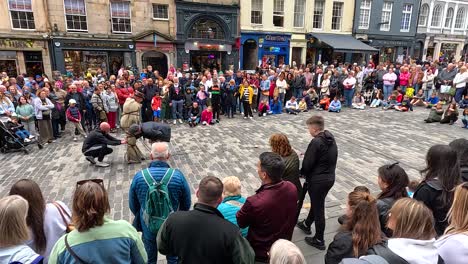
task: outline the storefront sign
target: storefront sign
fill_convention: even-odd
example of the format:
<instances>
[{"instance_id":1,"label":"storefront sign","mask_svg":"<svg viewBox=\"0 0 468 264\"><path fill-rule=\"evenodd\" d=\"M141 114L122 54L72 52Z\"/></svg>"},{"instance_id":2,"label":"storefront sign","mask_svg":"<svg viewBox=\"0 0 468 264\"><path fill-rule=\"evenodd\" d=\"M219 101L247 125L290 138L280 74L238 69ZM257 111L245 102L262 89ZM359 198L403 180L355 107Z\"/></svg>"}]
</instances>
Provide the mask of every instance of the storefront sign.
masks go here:
<instances>
[{"instance_id":1,"label":"storefront sign","mask_svg":"<svg viewBox=\"0 0 468 264\"><path fill-rule=\"evenodd\" d=\"M265 38L266 41L279 42L286 42L287 40L288 39L284 36L270 35L266 35Z\"/></svg>"},{"instance_id":2,"label":"storefront sign","mask_svg":"<svg viewBox=\"0 0 468 264\"><path fill-rule=\"evenodd\" d=\"M133 49L134 47L132 44L115 42L66 42L62 44L64 48L73 48L77 49L82 48L98 48L117 49Z\"/></svg>"},{"instance_id":3,"label":"storefront sign","mask_svg":"<svg viewBox=\"0 0 468 264\"><path fill-rule=\"evenodd\" d=\"M269 47L269 51L272 52L273 52L277 53L281 51L281 48L279 47Z\"/></svg>"},{"instance_id":4,"label":"storefront sign","mask_svg":"<svg viewBox=\"0 0 468 264\"><path fill-rule=\"evenodd\" d=\"M378 46L391 47L396 47L401 46L405 47L406 46L410 46L411 44L407 42L403 41L384 40L372 40L374 41L370 42L370 45L376 47L374 46L380 47Z\"/></svg>"},{"instance_id":5,"label":"storefront sign","mask_svg":"<svg viewBox=\"0 0 468 264\"><path fill-rule=\"evenodd\" d=\"M32 48L34 45L34 41L32 40L15 40L3 39L1 40L0 41L0 47L5 48Z\"/></svg>"}]
</instances>

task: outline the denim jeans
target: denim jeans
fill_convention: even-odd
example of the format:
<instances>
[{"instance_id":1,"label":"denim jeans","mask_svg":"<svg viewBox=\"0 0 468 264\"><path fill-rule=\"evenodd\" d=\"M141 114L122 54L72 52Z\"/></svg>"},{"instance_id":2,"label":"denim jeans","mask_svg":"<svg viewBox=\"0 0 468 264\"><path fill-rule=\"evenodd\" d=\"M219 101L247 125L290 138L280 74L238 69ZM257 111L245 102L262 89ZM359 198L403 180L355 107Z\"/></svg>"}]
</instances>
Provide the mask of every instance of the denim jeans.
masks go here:
<instances>
[{"instance_id":1,"label":"denim jeans","mask_svg":"<svg viewBox=\"0 0 468 264\"><path fill-rule=\"evenodd\" d=\"M285 98L285 93L279 93L279 98L278 98L282 105L284 106L285 104L284 100Z\"/></svg>"},{"instance_id":2,"label":"denim jeans","mask_svg":"<svg viewBox=\"0 0 468 264\"><path fill-rule=\"evenodd\" d=\"M454 98L457 103L458 103L462 100L463 94L465 87L461 87L463 88L456 88L456 90Z\"/></svg>"},{"instance_id":3,"label":"denim jeans","mask_svg":"<svg viewBox=\"0 0 468 264\"><path fill-rule=\"evenodd\" d=\"M299 88L295 90L295 95L296 99L299 99L303 97L303 89L301 88Z\"/></svg>"},{"instance_id":4,"label":"denim jeans","mask_svg":"<svg viewBox=\"0 0 468 264\"><path fill-rule=\"evenodd\" d=\"M407 86L401 85L400 86L403 93L406 93L406 90Z\"/></svg>"},{"instance_id":5,"label":"denim jeans","mask_svg":"<svg viewBox=\"0 0 468 264\"><path fill-rule=\"evenodd\" d=\"M418 84L414 84L413 89L414 87L414 94L415 96L420 88L420 85Z\"/></svg>"},{"instance_id":6,"label":"denim jeans","mask_svg":"<svg viewBox=\"0 0 468 264\"><path fill-rule=\"evenodd\" d=\"M16 135L23 139L29 138L30 134L27 130L19 130L15 132Z\"/></svg>"},{"instance_id":7,"label":"denim jeans","mask_svg":"<svg viewBox=\"0 0 468 264\"><path fill-rule=\"evenodd\" d=\"M156 238L152 239L147 239L144 237L142 238L144 245L144 246L148 256L148 264L156 264L158 259L158 252ZM179 262L178 261L177 257L171 256L166 256L167 262L169 264L176 264Z\"/></svg>"},{"instance_id":8,"label":"denim jeans","mask_svg":"<svg viewBox=\"0 0 468 264\"><path fill-rule=\"evenodd\" d=\"M424 90L424 95L425 101L428 101L429 100L431 95L432 95L433 91L433 89L426 89L428 90Z\"/></svg>"},{"instance_id":9,"label":"denim jeans","mask_svg":"<svg viewBox=\"0 0 468 264\"><path fill-rule=\"evenodd\" d=\"M173 100L172 101L172 117L174 120L177 119L182 119L183 117L183 100L177 100L179 101Z\"/></svg>"},{"instance_id":10,"label":"denim jeans","mask_svg":"<svg viewBox=\"0 0 468 264\"><path fill-rule=\"evenodd\" d=\"M384 85L383 87L384 97L384 101L387 101L389 96L390 96L393 91L394 85Z\"/></svg>"},{"instance_id":11,"label":"denim jeans","mask_svg":"<svg viewBox=\"0 0 468 264\"><path fill-rule=\"evenodd\" d=\"M244 108L243 106L242 99L238 97L237 100L237 104L239 107L239 112L242 113L244 112Z\"/></svg>"},{"instance_id":12,"label":"denim jeans","mask_svg":"<svg viewBox=\"0 0 468 264\"><path fill-rule=\"evenodd\" d=\"M345 103L347 107L351 107L355 89L345 89L344 92L345 99Z\"/></svg>"}]
</instances>

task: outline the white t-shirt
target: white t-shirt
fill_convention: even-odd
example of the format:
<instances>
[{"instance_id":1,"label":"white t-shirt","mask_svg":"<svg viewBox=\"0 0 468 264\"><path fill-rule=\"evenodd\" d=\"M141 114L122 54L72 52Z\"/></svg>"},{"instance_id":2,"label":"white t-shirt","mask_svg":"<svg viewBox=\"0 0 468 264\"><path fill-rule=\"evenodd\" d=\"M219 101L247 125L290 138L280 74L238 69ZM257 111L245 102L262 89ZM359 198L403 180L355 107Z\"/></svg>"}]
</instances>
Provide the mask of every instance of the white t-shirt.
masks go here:
<instances>
[{"instance_id":1,"label":"white t-shirt","mask_svg":"<svg viewBox=\"0 0 468 264\"><path fill-rule=\"evenodd\" d=\"M277 88L278 86L279 92L280 93L285 93L287 85L286 79L285 81L284 78L282 82L280 79L277 79L276 84Z\"/></svg>"}]
</instances>

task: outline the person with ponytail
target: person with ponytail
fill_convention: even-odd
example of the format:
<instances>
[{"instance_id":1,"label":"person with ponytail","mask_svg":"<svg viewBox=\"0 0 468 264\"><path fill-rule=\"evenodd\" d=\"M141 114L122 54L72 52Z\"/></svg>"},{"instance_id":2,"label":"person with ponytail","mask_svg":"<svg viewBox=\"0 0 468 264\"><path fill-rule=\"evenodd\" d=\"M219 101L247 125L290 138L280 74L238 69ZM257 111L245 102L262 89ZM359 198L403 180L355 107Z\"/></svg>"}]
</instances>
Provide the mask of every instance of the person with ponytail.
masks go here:
<instances>
[{"instance_id":1,"label":"person with ponytail","mask_svg":"<svg viewBox=\"0 0 468 264\"><path fill-rule=\"evenodd\" d=\"M338 264L345 258L361 257L359 256L366 255L369 248L382 242L382 235L379 220L378 212L375 198L367 192L353 191L348 196L347 215L347 219L339 231L335 236L333 241L329 246L325 258L325 264Z\"/></svg>"},{"instance_id":2,"label":"person with ponytail","mask_svg":"<svg viewBox=\"0 0 468 264\"><path fill-rule=\"evenodd\" d=\"M46 204L40 188L36 182L28 179L21 179L14 184L10 190L10 195L18 195L26 199L29 205L26 221L29 228L31 236L29 241L27 241L27 245L31 247L36 252L44 256L44 263L47 263L50 252L55 243L61 236L65 234L67 227L71 220L71 213L68 207L63 202L55 202Z\"/></svg>"},{"instance_id":3,"label":"person with ponytail","mask_svg":"<svg viewBox=\"0 0 468 264\"><path fill-rule=\"evenodd\" d=\"M461 180L461 175L459 162L456 151L447 145L434 145L429 150L426 157L426 168L420 172L425 176L423 180L414 193L413 198L424 203L428 207L432 210L435 221L435 229L438 237L442 235L448 225L447 218L447 214L453 201L453 191L456 186Z\"/></svg>"},{"instance_id":4,"label":"person with ponytail","mask_svg":"<svg viewBox=\"0 0 468 264\"><path fill-rule=\"evenodd\" d=\"M449 225L444 234L436 243L436 247L438 248L438 253L443 260L445 264L459 264L468 259L468 182L466 182L456 187L453 202L448 214L448 219Z\"/></svg>"}]
</instances>

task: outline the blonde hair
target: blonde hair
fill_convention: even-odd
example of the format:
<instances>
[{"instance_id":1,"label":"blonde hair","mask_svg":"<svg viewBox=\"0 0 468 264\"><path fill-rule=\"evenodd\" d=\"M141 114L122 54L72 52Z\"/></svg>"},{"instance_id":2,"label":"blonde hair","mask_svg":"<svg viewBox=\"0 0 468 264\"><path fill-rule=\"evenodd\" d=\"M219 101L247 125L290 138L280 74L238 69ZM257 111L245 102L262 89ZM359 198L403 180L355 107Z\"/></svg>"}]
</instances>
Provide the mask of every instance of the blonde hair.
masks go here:
<instances>
[{"instance_id":1,"label":"blonde hair","mask_svg":"<svg viewBox=\"0 0 468 264\"><path fill-rule=\"evenodd\" d=\"M224 187L223 194L224 197L236 196L241 195L241 183L238 177L234 176L230 176L225 178L224 178L222 182Z\"/></svg>"},{"instance_id":2,"label":"blonde hair","mask_svg":"<svg viewBox=\"0 0 468 264\"><path fill-rule=\"evenodd\" d=\"M11 195L0 199L0 247L5 247L19 245L29 239L28 227L26 221L28 210L28 203L25 199L18 195Z\"/></svg>"},{"instance_id":3,"label":"blonde hair","mask_svg":"<svg viewBox=\"0 0 468 264\"><path fill-rule=\"evenodd\" d=\"M448 214L449 225L444 234L455 234L468 232L468 183L463 183L456 187L454 196L454 200Z\"/></svg>"},{"instance_id":4,"label":"blonde hair","mask_svg":"<svg viewBox=\"0 0 468 264\"><path fill-rule=\"evenodd\" d=\"M299 248L293 243L284 239L280 239L274 242L270 250L270 264L306 264L305 258Z\"/></svg>"},{"instance_id":5,"label":"blonde hair","mask_svg":"<svg viewBox=\"0 0 468 264\"><path fill-rule=\"evenodd\" d=\"M389 212L389 223L390 219L394 220L395 225L393 229L393 238L406 238L420 240L428 240L435 237L434 222L432 211L421 202L410 198L401 198L395 202Z\"/></svg>"}]
</instances>

